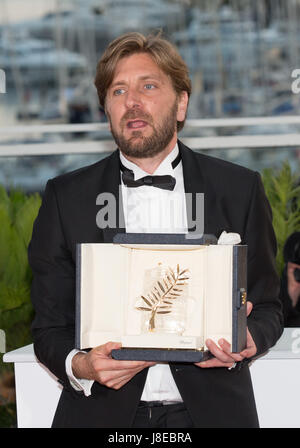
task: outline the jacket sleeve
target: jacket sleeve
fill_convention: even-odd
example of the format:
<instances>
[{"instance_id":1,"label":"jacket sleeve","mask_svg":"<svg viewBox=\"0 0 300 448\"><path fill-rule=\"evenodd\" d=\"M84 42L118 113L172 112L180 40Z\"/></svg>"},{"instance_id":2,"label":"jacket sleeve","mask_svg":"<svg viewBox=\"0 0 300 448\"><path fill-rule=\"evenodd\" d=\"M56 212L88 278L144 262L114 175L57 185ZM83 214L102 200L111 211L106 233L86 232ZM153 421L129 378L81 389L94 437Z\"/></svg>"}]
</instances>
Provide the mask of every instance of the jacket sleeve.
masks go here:
<instances>
[{"instance_id":1,"label":"jacket sleeve","mask_svg":"<svg viewBox=\"0 0 300 448\"><path fill-rule=\"evenodd\" d=\"M65 361L70 351L74 349L75 333L75 265L71 252L68 248L66 243L53 181L48 181L39 213L34 224L32 238L28 251L29 263L33 273L33 279L31 293L32 302L35 312L35 316L32 326L35 353L38 359L65 384L69 384L65 369Z\"/></svg>"},{"instance_id":2,"label":"jacket sleeve","mask_svg":"<svg viewBox=\"0 0 300 448\"><path fill-rule=\"evenodd\" d=\"M277 247L276 239L272 225L272 213L270 205L265 194L263 185L259 174L255 172L255 178L253 186L244 235L243 243L248 245L248 300L253 303L253 309L248 318L248 327L251 334L257 347L257 352L256 356L261 354L274 345L282 333L283 329L283 318L281 306L281 302L279 298L280 282L276 270L275 260Z\"/></svg>"}]
</instances>

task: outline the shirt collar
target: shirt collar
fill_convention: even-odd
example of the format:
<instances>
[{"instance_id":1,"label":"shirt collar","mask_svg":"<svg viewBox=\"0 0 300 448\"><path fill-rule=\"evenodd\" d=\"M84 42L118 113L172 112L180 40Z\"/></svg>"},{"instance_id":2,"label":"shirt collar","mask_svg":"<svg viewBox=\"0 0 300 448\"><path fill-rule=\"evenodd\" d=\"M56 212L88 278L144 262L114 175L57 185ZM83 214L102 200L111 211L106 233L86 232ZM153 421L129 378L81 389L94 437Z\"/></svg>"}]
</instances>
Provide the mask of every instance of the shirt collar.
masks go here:
<instances>
[{"instance_id":1,"label":"shirt collar","mask_svg":"<svg viewBox=\"0 0 300 448\"><path fill-rule=\"evenodd\" d=\"M179 151L177 143L173 149L165 158L157 168L153 174L154 175L169 175L174 176L174 170L172 166L172 163L178 155ZM134 180L136 180L148 175L150 175L135 164L127 159L120 150L120 159L122 164L127 168L133 171L134 175Z\"/></svg>"}]
</instances>

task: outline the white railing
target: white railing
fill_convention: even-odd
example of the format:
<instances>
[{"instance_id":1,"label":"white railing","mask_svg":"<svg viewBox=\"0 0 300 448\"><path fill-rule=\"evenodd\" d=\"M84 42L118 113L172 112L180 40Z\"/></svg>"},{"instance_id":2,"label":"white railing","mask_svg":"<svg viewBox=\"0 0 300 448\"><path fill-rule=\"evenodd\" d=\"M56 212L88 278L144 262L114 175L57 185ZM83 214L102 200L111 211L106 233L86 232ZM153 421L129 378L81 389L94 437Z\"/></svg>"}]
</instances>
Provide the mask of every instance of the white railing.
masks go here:
<instances>
[{"instance_id":1,"label":"white railing","mask_svg":"<svg viewBox=\"0 0 300 448\"><path fill-rule=\"evenodd\" d=\"M291 148L300 146L300 132L286 133L263 134L263 131L261 135L242 135L202 137L194 137L182 136L181 139L186 145L193 149L203 149L252 148L260 149L282 147ZM0 157L13 156L20 156L83 153L106 153L115 150L115 142L111 139L104 138L99 140L61 141L57 142L0 144ZM279 116L277 117L250 117L234 118L212 119L195 119L187 120L185 126L185 133L188 129L199 128L208 128L258 126L263 126L300 125L300 116ZM108 131L108 123L90 123L88 124L79 124L23 125L0 127L0 136L13 136L19 138L24 135L29 136L56 133L60 134L84 132L89 133L95 132Z\"/></svg>"}]
</instances>

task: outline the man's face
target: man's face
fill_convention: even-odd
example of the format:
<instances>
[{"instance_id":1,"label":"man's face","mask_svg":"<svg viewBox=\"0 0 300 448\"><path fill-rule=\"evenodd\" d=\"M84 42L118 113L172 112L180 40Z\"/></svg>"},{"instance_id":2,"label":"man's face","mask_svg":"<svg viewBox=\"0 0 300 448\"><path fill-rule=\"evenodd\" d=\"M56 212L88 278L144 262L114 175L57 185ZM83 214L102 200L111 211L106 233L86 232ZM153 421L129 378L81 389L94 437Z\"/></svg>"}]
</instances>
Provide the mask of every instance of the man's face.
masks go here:
<instances>
[{"instance_id":1,"label":"man's face","mask_svg":"<svg viewBox=\"0 0 300 448\"><path fill-rule=\"evenodd\" d=\"M106 98L106 112L109 119L112 134L120 150L126 155L138 158L152 157L166 149L172 149L175 145L177 138L177 121L184 121L187 105L187 96L186 91L178 98L170 79L156 64L150 56L145 53L138 53L121 59L116 66L114 78L108 90Z\"/></svg>"}]
</instances>

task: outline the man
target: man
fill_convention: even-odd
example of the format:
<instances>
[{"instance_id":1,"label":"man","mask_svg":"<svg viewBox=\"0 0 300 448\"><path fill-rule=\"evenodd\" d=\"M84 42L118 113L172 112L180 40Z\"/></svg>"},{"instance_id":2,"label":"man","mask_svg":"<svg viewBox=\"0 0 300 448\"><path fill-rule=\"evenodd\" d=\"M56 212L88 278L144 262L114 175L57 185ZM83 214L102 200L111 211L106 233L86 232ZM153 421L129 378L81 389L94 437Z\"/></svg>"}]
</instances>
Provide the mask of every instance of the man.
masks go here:
<instances>
[{"instance_id":1,"label":"man","mask_svg":"<svg viewBox=\"0 0 300 448\"><path fill-rule=\"evenodd\" d=\"M112 155L96 164L59 177L48 182L39 214L35 224L29 252L29 259L33 272L32 299L36 312L33 329L36 356L59 378L64 387L54 420L53 427L257 427L258 423L249 370L247 364L252 357L265 351L276 342L282 332L280 303L278 297L279 281L275 272L274 259L276 244L271 222L271 212L258 174L244 168L213 158L194 153L177 139L177 132L184 126L191 86L186 65L173 46L159 36L145 37L137 33L128 33L112 42L99 62L95 81L100 101L106 112L112 134L119 148ZM161 211L169 205L175 194L204 192L204 233L219 236L223 230L241 234L242 243L248 245L248 332L246 349L238 354L231 353L229 343L223 339L217 344L207 340L207 345L214 357L206 362L197 364L160 364L132 361L118 361L111 358L111 349L120 347L119 341L110 341L85 353L74 350L75 266L75 245L82 242L112 242L114 235L121 232L152 232L153 228L144 216L145 204L160 204L154 215L157 224ZM95 217L97 212L96 197L103 192L112 193L123 205L125 229L96 227ZM183 218L176 225L159 223L158 230L167 233L187 233L191 223L180 200L178 213ZM159 185L162 176L171 176L171 190ZM122 197L118 198L120 184Z\"/></svg>"},{"instance_id":2,"label":"man","mask_svg":"<svg viewBox=\"0 0 300 448\"><path fill-rule=\"evenodd\" d=\"M283 254L285 264L281 279L280 297L282 302L283 309L284 323L285 327L300 327L300 251L300 232L293 232L287 239L284 245Z\"/></svg>"}]
</instances>

